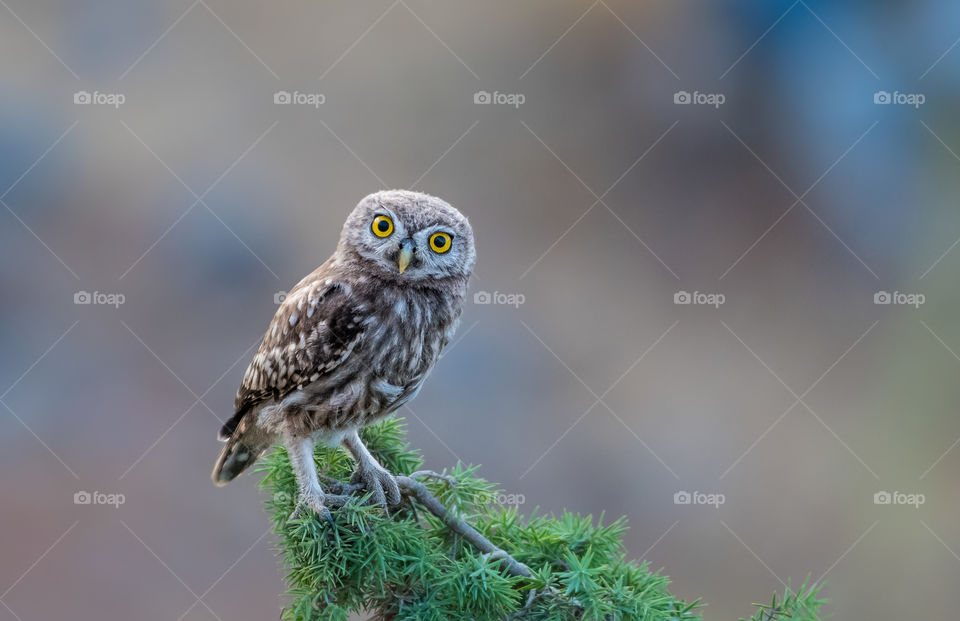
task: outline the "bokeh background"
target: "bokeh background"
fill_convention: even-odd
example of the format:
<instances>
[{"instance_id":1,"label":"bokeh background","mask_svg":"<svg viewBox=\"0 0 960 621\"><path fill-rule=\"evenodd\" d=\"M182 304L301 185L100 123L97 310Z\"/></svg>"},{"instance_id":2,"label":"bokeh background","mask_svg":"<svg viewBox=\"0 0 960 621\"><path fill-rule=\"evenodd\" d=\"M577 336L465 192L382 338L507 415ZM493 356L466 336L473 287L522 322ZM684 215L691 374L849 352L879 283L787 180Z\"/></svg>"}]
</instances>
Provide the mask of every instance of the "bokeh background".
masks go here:
<instances>
[{"instance_id":1,"label":"bokeh background","mask_svg":"<svg viewBox=\"0 0 960 621\"><path fill-rule=\"evenodd\" d=\"M552 2L301 2L0 0L0 619L277 619L284 588L255 475L215 490L208 477L237 384L281 293L332 253L343 218L362 196L383 187L410 187L442 196L471 217L480 254L472 294L491 293L492 304L468 303L458 337L411 408L405 411L411 439L433 469L470 461L531 509L629 516L628 552L669 573L677 596L703 599L705 619L736 619L789 581L824 578L835 619L950 618L960 569L960 470L958 239L960 10L941 1ZM674 504L676 493L723 494L721 506ZM920 506L875 504L881 491L923 495ZM74 504L81 492L124 495L122 506ZM920 306L874 303L877 292L923 295ZM721 294L722 305L674 304L677 293ZM317 96L318 106L273 103L278 91ZM718 106L674 103L681 90L717 102ZM901 101L923 99L922 105L874 103L881 90ZM495 103L474 103L483 90ZM82 90L95 102L74 103Z\"/></svg>"}]
</instances>

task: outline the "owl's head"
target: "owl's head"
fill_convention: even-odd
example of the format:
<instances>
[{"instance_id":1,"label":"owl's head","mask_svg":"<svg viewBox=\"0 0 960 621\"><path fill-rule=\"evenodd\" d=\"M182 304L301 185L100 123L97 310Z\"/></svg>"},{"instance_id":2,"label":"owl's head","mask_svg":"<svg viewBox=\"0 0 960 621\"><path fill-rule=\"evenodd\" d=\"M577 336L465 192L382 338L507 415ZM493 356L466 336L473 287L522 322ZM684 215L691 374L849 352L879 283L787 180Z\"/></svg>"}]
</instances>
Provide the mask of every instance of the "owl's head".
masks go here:
<instances>
[{"instance_id":1,"label":"owl's head","mask_svg":"<svg viewBox=\"0 0 960 621\"><path fill-rule=\"evenodd\" d=\"M469 222L458 210L439 198L421 193L402 190L391 190L374 193L362 199L346 220L341 236L338 252L349 260L360 262L363 268L387 279L405 281L423 281L469 277L476 259L473 234Z\"/></svg>"}]
</instances>

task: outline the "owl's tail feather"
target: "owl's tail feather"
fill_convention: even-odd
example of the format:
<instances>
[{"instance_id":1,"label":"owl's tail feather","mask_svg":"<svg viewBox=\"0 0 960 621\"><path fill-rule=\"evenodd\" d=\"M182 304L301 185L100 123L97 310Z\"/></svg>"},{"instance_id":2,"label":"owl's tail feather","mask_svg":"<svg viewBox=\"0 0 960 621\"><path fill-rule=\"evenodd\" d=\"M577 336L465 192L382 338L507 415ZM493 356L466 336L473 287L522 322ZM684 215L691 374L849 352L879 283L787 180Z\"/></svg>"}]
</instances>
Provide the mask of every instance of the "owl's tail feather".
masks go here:
<instances>
[{"instance_id":1,"label":"owl's tail feather","mask_svg":"<svg viewBox=\"0 0 960 621\"><path fill-rule=\"evenodd\" d=\"M259 457L270 445L266 438L256 433L243 433L243 429L237 429L227 441L220 454L212 473L211 477L215 485L224 486L256 462Z\"/></svg>"},{"instance_id":2,"label":"owl's tail feather","mask_svg":"<svg viewBox=\"0 0 960 621\"><path fill-rule=\"evenodd\" d=\"M227 442L233 434L246 413L246 411L242 411L237 413L221 427L217 438L222 442Z\"/></svg>"}]
</instances>

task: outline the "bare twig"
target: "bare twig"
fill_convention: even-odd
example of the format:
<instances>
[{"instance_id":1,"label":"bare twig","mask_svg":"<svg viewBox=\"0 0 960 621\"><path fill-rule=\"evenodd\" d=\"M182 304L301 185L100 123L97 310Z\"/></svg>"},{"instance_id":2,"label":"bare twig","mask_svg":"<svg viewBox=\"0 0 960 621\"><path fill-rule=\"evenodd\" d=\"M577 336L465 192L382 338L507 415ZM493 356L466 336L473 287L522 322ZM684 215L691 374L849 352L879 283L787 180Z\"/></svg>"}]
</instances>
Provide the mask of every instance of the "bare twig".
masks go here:
<instances>
[{"instance_id":1,"label":"bare twig","mask_svg":"<svg viewBox=\"0 0 960 621\"><path fill-rule=\"evenodd\" d=\"M499 561L512 576L533 577L528 567L491 542L468 523L442 504L417 477L434 478L444 481L453 486L457 483L452 477L423 469L408 476L400 475L395 477L402 494L416 501L439 520L457 536L461 537L482 553L484 560ZM330 492L324 495L324 504L329 507L336 508L357 500L355 494L363 491L363 484L345 483L334 478L324 476L324 488Z\"/></svg>"},{"instance_id":2,"label":"bare twig","mask_svg":"<svg viewBox=\"0 0 960 621\"><path fill-rule=\"evenodd\" d=\"M462 537L481 552L501 562L510 574L515 576L532 577L529 568L515 559L506 552L496 546L464 520L456 516L437 500L423 484L408 476L397 476L396 479L402 494L415 499L432 514L443 522L445 526Z\"/></svg>"},{"instance_id":3,"label":"bare twig","mask_svg":"<svg viewBox=\"0 0 960 621\"><path fill-rule=\"evenodd\" d=\"M408 475L410 478L416 480L422 478L431 478L445 481L452 487L456 486L457 482L455 478L449 475L442 474L431 470L420 470Z\"/></svg>"},{"instance_id":4,"label":"bare twig","mask_svg":"<svg viewBox=\"0 0 960 621\"><path fill-rule=\"evenodd\" d=\"M538 594L537 589L530 589L525 605L519 610L506 616L504 621L511 621L520 618L528 612L536 598Z\"/></svg>"}]
</instances>

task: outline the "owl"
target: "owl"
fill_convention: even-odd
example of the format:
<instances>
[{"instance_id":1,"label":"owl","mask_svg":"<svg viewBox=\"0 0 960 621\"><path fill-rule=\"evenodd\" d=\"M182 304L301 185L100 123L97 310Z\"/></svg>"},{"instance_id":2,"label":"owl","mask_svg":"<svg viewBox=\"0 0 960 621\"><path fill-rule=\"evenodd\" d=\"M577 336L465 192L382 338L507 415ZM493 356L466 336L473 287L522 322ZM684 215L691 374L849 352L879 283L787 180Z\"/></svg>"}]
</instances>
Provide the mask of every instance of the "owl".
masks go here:
<instances>
[{"instance_id":1,"label":"owl","mask_svg":"<svg viewBox=\"0 0 960 621\"><path fill-rule=\"evenodd\" d=\"M363 198L346 219L335 253L290 291L276 312L244 376L235 401L235 413L219 432L225 443L211 475L215 485L224 485L246 470L271 446L280 442L286 448L299 488L296 513L305 508L329 516L313 458L315 443L346 447L356 462L354 480L363 484L377 504L399 504L400 492L393 475L378 463L359 437L359 429L397 410L416 396L458 325L476 255L471 224L458 210L439 198L410 191L394 190L375 193Z\"/></svg>"}]
</instances>

